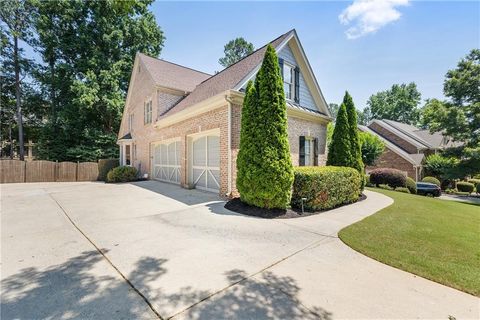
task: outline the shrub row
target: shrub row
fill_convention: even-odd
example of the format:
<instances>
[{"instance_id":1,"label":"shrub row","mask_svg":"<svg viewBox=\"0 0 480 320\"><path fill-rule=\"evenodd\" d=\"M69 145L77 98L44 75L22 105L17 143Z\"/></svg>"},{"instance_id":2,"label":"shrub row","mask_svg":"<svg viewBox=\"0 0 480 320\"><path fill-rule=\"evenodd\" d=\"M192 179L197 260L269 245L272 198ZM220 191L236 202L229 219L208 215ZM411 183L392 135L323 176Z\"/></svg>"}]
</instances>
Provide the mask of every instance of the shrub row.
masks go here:
<instances>
[{"instance_id":1,"label":"shrub row","mask_svg":"<svg viewBox=\"0 0 480 320\"><path fill-rule=\"evenodd\" d=\"M405 173L401 171L396 169L388 168L379 168L371 171L370 174L370 183L377 187L381 184L385 184L389 186L394 189L398 187L406 187L406 178Z\"/></svg>"},{"instance_id":2,"label":"shrub row","mask_svg":"<svg viewBox=\"0 0 480 320\"><path fill-rule=\"evenodd\" d=\"M441 182L436 178L431 176L427 176L422 179L422 182L431 183L437 185L439 187L441 186Z\"/></svg>"},{"instance_id":3,"label":"shrub row","mask_svg":"<svg viewBox=\"0 0 480 320\"><path fill-rule=\"evenodd\" d=\"M119 166L121 167L116 167L109 171L107 175L107 182L126 182L133 181L137 180L138 171L136 168L129 166Z\"/></svg>"},{"instance_id":4,"label":"shrub row","mask_svg":"<svg viewBox=\"0 0 480 320\"><path fill-rule=\"evenodd\" d=\"M469 193L473 192L474 188L474 184L467 182L457 182L456 185L457 190L461 192L465 192Z\"/></svg>"},{"instance_id":5,"label":"shrub row","mask_svg":"<svg viewBox=\"0 0 480 320\"><path fill-rule=\"evenodd\" d=\"M345 204L357 201L361 192L362 178L360 174L356 169L345 167L325 166L327 167L301 167L295 168L293 189L291 205L296 208L302 208L302 198L305 199L303 203L305 211L316 211L330 209Z\"/></svg>"},{"instance_id":6,"label":"shrub row","mask_svg":"<svg viewBox=\"0 0 480 320\"><path fill-rule=\"evenodd\" d=\"M409 177L406 177L406 187L409 191L410 193L415 194L417 193L417 188L415 180Z\"/></svg>"}]
</instances>

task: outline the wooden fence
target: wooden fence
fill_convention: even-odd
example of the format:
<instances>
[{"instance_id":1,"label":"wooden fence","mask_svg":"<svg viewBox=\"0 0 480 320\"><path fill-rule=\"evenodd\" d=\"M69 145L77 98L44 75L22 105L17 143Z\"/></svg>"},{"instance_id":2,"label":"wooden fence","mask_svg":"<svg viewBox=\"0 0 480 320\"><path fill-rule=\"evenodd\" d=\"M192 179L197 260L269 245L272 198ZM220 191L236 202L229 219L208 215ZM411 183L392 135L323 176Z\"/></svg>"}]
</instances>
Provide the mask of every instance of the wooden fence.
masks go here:
<instances>
[{"instance_id":1,"label":"wooden fence","mask_svg":"<svg viewBox=\"0 0 480 320\"><path fill-rule=\"evenodd\" d=\"M62 182L85 181L96 181L98 177L98 162L84 162L80 163L70 162L57 162L40 160L36 161L4 160L0 160L0 183L12 183L35 182Z\"/></svg>"}]
</instances>

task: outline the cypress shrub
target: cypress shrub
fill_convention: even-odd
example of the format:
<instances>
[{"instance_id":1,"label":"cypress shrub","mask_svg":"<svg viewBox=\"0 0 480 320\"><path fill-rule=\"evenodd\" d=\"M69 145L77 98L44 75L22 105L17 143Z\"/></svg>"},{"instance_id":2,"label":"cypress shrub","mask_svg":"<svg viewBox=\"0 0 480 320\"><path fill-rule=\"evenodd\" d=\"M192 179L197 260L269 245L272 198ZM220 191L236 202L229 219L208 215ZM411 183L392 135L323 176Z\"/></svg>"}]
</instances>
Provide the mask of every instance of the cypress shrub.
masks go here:
<instances>
[{"instance_id":1,"label":"cypress shrub","mask_svg":"<svg viewBox=\"0 0 480 320\"><path fill-rule=\"evenodd\" d=\"M343 103L346 107L347 116L348 120L348 128L350 144L351 160L350 167L357 169L362 175L364 170L364 165L362 159L361 147L359 135L358 131L357 112L355 108L354 103L352 98L346 90Z\"/></svg>"},{"instance_id":2,"label":"cypress shrub","mask_svg":"<svg viewBox=\"0 0 480 320\"><path fill-rule=\"evenodd\" d=\"M293 168L291 160L287 128L287 114L285 96L277 56L273 47L269 45L266 50L262 65L256 76L254 87L250 84L245 97L242 112L240 143L240 148L237 160L238 175L237 180L237 187L242 201L251 205L263 208L286 208L290 203L293 178Z\"/></svg>"},{"instance_id":3,"label":"cypress shrub","mask_svg":"<svg viewBox=\"0 0 480 320\"><path fill-rule=\"evenodd\" d=\"M347 117L346 107L344 103L342 103L338 112L335 125L331 143L330 142L329 150L327 158L327 166L351 166L352 162L351 146L349 132L348 115Z\"/></svg>"},{"instance_id":4,"label":"cypress shrub","mask_svg":"<svg viewBox=\"0 0 480 320\"><path fill-rule=\"evenodd\" d=\"M381 185L387 185L394 189L400 187L406 187L406 178L405 174L401 171L396 169L388 168L380 168L370 171L370 182L377 187Z\"/></svg>"},{"instance_id":5,"label":"cypress shrub","mask_svg":"<svg viewBox=\"0 0 480 320\"><path fill-rule=\"evenodd\" d=\"M330 209L345 204L354 202L358 200L360 192L361 181L363 178L357 170L347 167L340 167L328 166L326 167L299 167L295 168L295 177L293 185L292 203L292 207L301 208L302 204L302 198L307 200L303 201L304 209L308 211L316 211Z\"/></svg>"},{"instance_id":6,"label":"cypress shrub","mask_svg":"<svg viewBox=\"0 0 480 320\"><path fill-rule=\"evenodd\" d=\"M98 161L98 169L99 173L98 178L99 181L106 181L108 172L112 169L119 166L119 159L101 159L99 160Z\"/></svg>"},{"instance_id":7,"label":"cypress shrub","mask_svg":"<svg viewBox=\"0 0 480 320\"><path fill-rule=\"evenodd\" d=\"M415 194L417 193L417 188L416 183L412 178L408 177L406 177L406 186L410 192L410 193Z\"/></svg>"},{"instance_id":8,"label":"cypress shrub","mask_svg":"<svg viewBox=\"0 0 480 320\"><path fill-rule=\"evenodd\" d=\"M456 185L457 190L461 192L465 192L469 193L473 192L474 188L474 186L472 183L466 182L457 182Z\"/></svg>"},{"instance_id":9,"label":"cypress shrub","mask_svg":"<svg viewBox=\"0 0 480 320\"><path fill-rule=\"evenodd\" d=\"M431 183L437 185L439 187L441 186L441 182L436 178L435 177L427 176L422 179L422 182Z\"/></svg>"},{"instance_id":10,"label":"cypress shrub","mask_svg":"<svg viewBox=\"0 0 480 320\"><path fill-rule=\"evenodd\" d=\"M126 182L133 181L137 180L138 171L135 167L127 166L120 166L110 170L107 175L107 182Z\"/></svg>"}]
</instances>

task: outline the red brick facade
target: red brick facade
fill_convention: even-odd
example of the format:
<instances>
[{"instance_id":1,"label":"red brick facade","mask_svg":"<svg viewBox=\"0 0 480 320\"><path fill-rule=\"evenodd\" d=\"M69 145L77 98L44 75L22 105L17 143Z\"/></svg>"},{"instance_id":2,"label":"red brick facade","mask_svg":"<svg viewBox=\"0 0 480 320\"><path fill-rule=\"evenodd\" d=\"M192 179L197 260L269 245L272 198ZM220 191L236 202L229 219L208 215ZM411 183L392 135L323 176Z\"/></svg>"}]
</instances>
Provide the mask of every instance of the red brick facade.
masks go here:
<instances>
[{"instance_id":1,"label":"red brick facade","mask_svg":"<svg viewBox=\"0 0 480 320\"><path fill-rule=\"evenodd\" d=\"M416 178L415 168L412 163L406 160L398 154L387 148L385 150L378 160L375 166L369 166L365 169L367 173L372 170L376 168L392 168L397 169L403 171L410 177L415 180Z\"/></svg>"}]
</instances>

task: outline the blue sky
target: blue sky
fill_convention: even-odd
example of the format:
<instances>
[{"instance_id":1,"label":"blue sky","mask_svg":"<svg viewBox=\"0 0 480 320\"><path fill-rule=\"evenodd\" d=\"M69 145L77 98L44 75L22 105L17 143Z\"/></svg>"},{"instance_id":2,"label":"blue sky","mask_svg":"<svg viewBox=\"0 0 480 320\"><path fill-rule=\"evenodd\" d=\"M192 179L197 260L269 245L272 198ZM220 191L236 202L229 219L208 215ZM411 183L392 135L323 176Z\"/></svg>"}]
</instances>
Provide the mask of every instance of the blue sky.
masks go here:
<instances>
[{"instance_id":1,"label":"blue sky","mask_svg":"<svg viewBox=\"0 0 480 320\"><path fill-rule=\"evenodd\" d=\"M292 28L296 29L327 102L340 102L346 89L351 93L358 108L363 109L370 94L389 88L393 83L416 82L423 98L443 98L442 89L445 73L456 66L458 60L466 55L471 49L480 47L480 1L463 2L455 1L448 2L389 0L369 6L357 1L319 2L154 2L152 9L167 38L160 58L211 73L222 68L217 61L223 54L223 46L231 39L241 36L251 42L258 48ZM339 17L343 12L343 23Z\"/></svg>"}]
</instances>

